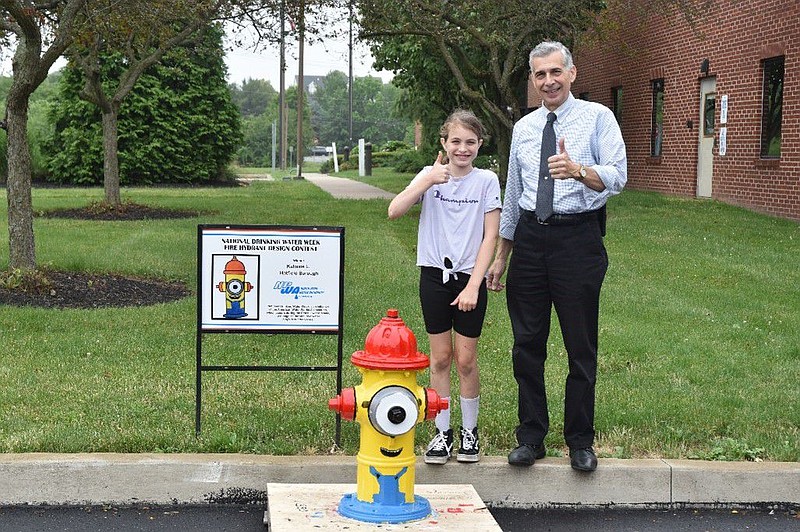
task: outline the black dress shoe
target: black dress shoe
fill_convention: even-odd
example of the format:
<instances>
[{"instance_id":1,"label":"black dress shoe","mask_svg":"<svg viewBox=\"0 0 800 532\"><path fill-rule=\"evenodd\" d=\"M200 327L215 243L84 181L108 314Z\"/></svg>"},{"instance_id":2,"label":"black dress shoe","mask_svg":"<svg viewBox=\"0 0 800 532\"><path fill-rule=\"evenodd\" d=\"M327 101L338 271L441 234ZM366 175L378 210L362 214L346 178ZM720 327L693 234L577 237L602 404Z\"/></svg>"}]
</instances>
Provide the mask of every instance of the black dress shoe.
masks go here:
<instances>
[{"instance_id":1,"label":"black dress shoe","mask_svg":"<svg viewBox=\"0 0 800 532\"><path fill-rule=\"evenodd\" d=\"M594 451L591 447L578 449L570 450L570 457L571 467L576 470L591 472L596 470L597 466L597 459Z\"/></svg>"},{"instance_id":2,"label":"black dress shoe","mask_svg":"<svg viewBox=\"0 0 800 532\"><path fill-rule=\"evenodd\" d=\"M508 460L509 464L517 466L529 466L534 464L535 460L544 458L546 454L546 450L544 445L536 445L527 443L523 443L514 449L508 456Z\"/></svg>"}]
</instances>

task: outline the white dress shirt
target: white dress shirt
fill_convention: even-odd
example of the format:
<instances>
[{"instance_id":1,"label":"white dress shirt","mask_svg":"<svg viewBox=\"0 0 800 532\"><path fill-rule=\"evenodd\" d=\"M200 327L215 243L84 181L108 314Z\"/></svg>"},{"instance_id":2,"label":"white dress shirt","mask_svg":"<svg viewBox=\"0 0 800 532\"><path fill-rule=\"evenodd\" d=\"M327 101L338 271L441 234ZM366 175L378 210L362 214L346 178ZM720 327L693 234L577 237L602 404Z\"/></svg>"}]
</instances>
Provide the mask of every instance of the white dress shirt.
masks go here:
<instances>
[{"instance_id":1,"label":"white dress shirt","mask_svg":"<svg viewBox=\"0 0 800 532\"><path fill-rule=\"evenodd\" d=\"M571 93L567 99L555 112L557 117L554 126L557 139L565 138L565 148L572 161L595 169L605 186L605 190L599 192L574 179L555 179L553 197L554 214L572 214L596 210L602 207L610 196L620 193L627 181L627 165L626 150L620 129L612 111L602 104L575 99ZM549 110L542 106L518 121L514 126L500 228L500 236L508 240L512 240L522 210L535 211L538 180L541 138Z\"/></svg>"}]
</instances>

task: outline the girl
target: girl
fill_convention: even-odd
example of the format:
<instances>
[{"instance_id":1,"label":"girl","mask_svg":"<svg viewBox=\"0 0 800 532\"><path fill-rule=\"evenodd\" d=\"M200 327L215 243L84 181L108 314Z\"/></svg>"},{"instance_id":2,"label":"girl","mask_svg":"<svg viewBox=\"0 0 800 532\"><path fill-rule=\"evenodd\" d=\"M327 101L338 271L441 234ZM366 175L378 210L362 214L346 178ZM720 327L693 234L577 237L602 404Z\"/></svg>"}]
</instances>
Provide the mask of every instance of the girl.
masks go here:
<instances>
[{"instance_id":1,"label":"girl","mask_svg":"<svg viewBox=\"0 0 800 532\"><path fill-rule=\"evenodd\" d=\"M420 268L420 300L431 352L430 383L441 397L450 399L450 382L451 366L455 363L459 378L462 419L460 431L461 441L456 460L463 462L476 462L480 459L477 423L480 391L477 358L477 345L484 319L487 303L487 292L484 278L491 261L499 229L501 202L499 180L493 171L473 168L473 162L483 141L484 129L479 119L471 111L457 110L450 115L441 128L440 139L445 155L440 151L433 165L424 168L390 204L388 214L390 219L396 219L406 213L415 203L422 202L418 232L417 264ZM450 408L437 414L435 421L437 432L428 446L425 456L425 463L442 464L448 462L453 446L453 432L450 426Z\"/></svg>"}]
</instances>

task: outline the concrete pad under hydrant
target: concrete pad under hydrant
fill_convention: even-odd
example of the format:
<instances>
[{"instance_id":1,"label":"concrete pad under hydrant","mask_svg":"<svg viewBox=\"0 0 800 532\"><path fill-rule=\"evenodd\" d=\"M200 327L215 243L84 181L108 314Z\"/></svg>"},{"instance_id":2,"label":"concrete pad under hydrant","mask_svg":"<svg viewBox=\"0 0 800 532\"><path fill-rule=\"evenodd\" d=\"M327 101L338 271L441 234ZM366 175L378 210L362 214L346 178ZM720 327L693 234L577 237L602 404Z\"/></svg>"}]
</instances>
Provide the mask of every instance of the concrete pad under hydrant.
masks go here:
<instances>
[{"instance_id":1,"label":"concrete pad under hydrant","mask_svg":"<svg viewBox=\"0 0 800 532\"><path fill-rule=\"evenodd\" d=\"M267 485L268 507L263 521L271 532L294 532L298 530L321 530L374 531L377 526L386 531L415 530L424 530L478 532L500 532L501 529L472 485L455 484L441 485L418 485L415 492L427 499L431 505L431 513L425 518L404 523L378 524L351 519L340 515L337 509L343 495L356 491L356 484L287 484L271 483Z\"/></svg>"}]
</instances>

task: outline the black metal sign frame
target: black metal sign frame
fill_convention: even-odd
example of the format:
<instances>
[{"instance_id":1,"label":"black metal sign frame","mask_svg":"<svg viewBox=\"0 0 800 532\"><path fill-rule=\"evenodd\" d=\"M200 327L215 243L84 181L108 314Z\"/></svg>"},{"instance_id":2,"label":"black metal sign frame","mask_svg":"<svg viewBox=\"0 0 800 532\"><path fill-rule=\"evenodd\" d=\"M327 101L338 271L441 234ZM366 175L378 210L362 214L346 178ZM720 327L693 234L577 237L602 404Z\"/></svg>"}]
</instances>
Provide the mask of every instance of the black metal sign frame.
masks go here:
<instances>
[{"instance_id":1,"label":"black metal sign frame","mask_svg":"<svg viewBox=\"0 0 800 532\"><path fill-rule=\"evenodd\" d=\"M342 388L344 274L345 239L344 227L314 226L199 224L197 236L197 284L196 384L195 433L199 437L201 430L202 389L202 373L206 371L336 371L336 393L340 395ZM203 335L217 333L306 334L338 335L336 366L242 365L216 365L203 363L202 351ZM287 295L297 301L312 301L311 305L277 304L264 305L270 285L275 300ZM338 254L338 271L335 277L329 275L332 264L326 260L325 252ZM341 432L341 416L336 414L335 443L339 447ZM322 279L322 286L313 282ZM252 312L252 300L257 308Z\"/></svg>"}]
</instances>

